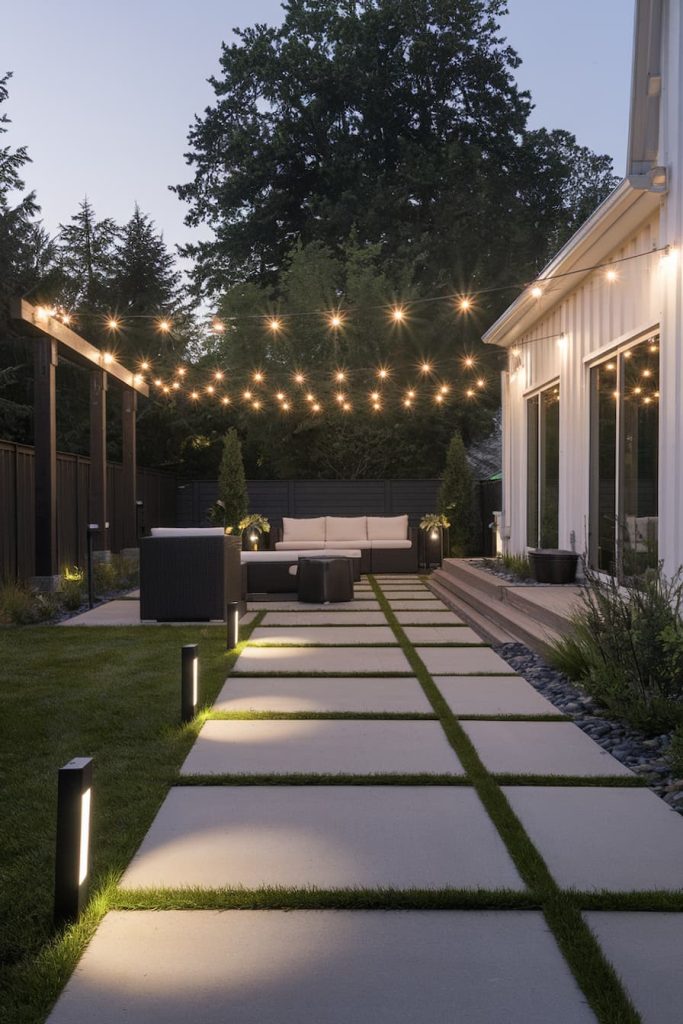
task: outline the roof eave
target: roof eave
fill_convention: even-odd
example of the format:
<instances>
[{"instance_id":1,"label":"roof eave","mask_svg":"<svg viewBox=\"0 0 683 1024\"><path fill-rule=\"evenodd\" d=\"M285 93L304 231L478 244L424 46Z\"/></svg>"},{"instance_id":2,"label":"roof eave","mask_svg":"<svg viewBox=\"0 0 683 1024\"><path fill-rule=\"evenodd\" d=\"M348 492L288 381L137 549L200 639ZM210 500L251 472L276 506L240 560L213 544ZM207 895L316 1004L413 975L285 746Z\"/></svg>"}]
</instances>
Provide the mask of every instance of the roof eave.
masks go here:
<instances>
[{"instance_id":1,"label":"roof eave","mask_svg":"<svg viewBox=\"0 0 683 1024\"><path fill-rule=\"evenodd\" d=\"M655 213L661 202L661 193L634 188L625 178L584 223L535 279L542 285L543 281L553 282L546 286L540 299L533 298L528 288L517 298L483 335L483 342L505 347L513 343L543 318L599 264L644 221Z\"/></svg>"}]
</instances>

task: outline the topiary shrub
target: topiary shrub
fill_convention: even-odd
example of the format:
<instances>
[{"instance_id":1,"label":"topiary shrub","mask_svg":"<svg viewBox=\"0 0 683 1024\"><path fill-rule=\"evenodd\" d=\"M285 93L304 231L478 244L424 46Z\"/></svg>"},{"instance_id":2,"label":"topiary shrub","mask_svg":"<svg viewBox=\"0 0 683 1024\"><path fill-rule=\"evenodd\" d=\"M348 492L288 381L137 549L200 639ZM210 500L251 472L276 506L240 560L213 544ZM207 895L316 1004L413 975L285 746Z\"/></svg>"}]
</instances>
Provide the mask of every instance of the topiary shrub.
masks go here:
<instances>
[{"instance_id":1,"label":"topiary shrub","mask_svg":"<svg viewBox=\"0 0 683 1024\"><path fill-rule=\"evenodd\" d=\"M215 524L237 531L240 523L248 514L248 496L240 440L235 428L230 428L224 438L223 449L218 478L218 500L208 513L209 520Z\"/></svg>"},{"instance_id":2,"label":"topiary shrub","mask_svg":"<svg viewBox=\"0 0 683 1024\"><path fill-rule=\"evenodd\" d=\"M446 461L442 481L437 500L437 510L449 519L450 523L448 547L450 556L462 557L472 553L474 549L474 544L476 517L474 503L474 483L471 471L467 460L465 447L460 434L456 432L451 439L446 456Z\"/></svg>"}]
</instances>

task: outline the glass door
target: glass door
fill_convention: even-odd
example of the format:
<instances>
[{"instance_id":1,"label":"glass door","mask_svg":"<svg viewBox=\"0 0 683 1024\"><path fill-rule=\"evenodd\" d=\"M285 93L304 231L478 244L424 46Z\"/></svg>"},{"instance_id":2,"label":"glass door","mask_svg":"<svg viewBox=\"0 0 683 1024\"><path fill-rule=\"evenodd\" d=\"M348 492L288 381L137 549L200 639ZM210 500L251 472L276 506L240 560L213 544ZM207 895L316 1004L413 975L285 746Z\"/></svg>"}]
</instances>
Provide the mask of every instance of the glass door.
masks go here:
<instances>
[{"instance_id":1,"label":"glass door","mask_svg":"<svg viewBox=\"0 0 683 1024\"><path fill-rule=\"evenodd\" d=\"M527 400L527 545L531 547L556 548L558 544L559 486L559 411L560 393L559 384L555 384Z\"/></svg>"}]
</instances>

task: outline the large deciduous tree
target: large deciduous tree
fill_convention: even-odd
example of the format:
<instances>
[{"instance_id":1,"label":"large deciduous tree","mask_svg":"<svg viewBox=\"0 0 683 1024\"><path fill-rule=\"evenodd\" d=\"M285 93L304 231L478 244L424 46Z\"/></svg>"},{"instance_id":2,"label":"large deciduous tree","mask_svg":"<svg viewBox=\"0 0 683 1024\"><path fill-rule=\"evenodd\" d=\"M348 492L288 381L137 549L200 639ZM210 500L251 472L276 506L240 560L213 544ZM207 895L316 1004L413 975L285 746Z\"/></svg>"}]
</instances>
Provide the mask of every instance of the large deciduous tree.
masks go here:
<instances>
[{"instance_id":1,"label":"large deciduous tree","mask_svg":"<svg viewBox=\"0 0 683 1024\"><path fill-rule=\"evenodd\" d=\"M336 252L354 230L360 244L379 244L386 267L409 267L415 282L427 282L431 291L488 283L509 285L547 256L549 249L613 184L610 162L578 147L569 133L527 131L530 96L517 88L513 75L520 59L500 36L497 21L507 5L498 0L290 0L281 27L259 25L236 31L237 42L223 45L220 75L211 79L217 100L191 128L188 162L194 169L194 181L176 187L179 197L189 203L188 224L210 226L214 237L193 247L197 284L212 293L245 280L273 283L294 243L322 241ZM579 166L587 171L577 178L573 173Z\"/></svg>"}]
</instances>

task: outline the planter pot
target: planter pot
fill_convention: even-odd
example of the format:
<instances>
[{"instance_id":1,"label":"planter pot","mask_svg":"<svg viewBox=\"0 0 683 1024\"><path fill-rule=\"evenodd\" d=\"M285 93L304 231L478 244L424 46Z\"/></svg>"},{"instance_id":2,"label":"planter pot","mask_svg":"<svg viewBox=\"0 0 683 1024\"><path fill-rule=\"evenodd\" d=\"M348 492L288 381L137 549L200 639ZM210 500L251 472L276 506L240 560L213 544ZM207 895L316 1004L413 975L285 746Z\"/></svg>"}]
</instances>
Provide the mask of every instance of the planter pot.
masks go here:
<instances>
[{"instance_id":1,"label":"planter pot","mask_svg":"<svg viewBox=\"0 0 683 1024\"><path fill-rule=\"evenodd\" d=\"M532 549L527 553L534 578L538 583L563 584L572 584L575 580L578 554L569 550L553 549Z\"/></svg>"}]
</instances>

